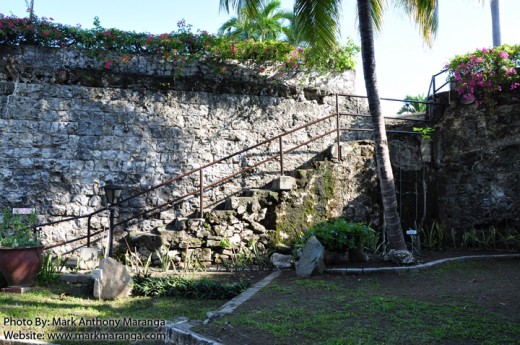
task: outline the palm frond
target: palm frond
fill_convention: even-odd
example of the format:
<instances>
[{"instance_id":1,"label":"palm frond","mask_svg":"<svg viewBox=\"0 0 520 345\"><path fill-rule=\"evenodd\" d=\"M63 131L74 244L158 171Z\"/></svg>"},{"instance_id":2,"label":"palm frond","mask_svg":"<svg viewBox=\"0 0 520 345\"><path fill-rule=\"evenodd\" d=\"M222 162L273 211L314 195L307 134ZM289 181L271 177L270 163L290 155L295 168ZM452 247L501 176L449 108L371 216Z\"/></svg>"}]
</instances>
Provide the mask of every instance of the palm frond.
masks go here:
<instances>
[{"instance_id":1,"label":"palm frond","mask_svg":"<svg viewBox=\"0 0 520 345\"><path fill-rule=\"evenodd\" d=\"M257 15L259 6L264 4L264 0L220 0L220 11L225 11L230 14L230 9L238 14L243 10L247 12L249 16L253 16Z\"/></svg>"},{"instance_id":2,"label":"palm frond","mask_svg":"<svg viewBox=\"0 0 520 345\"><path fill-rule=\"evenodd\" d=\"M296 26L305 40L316 46L320 46L326 49L336 46L339 35L339 23L341 12L341 0L296 0L294 9Z\"/></svg>"},{"instance_id":3,"label":"palm frond","mask_svg":"<svg viewBox=\"0 0 520 345\"><path fill-rule=\"evenodd\" d=\"M395 4L399 8L403 9L411 18L416 23L420 30L424 40L431 47L436 34L438 26L438 0L396 0Z\"/></svg>"}]
</instances>

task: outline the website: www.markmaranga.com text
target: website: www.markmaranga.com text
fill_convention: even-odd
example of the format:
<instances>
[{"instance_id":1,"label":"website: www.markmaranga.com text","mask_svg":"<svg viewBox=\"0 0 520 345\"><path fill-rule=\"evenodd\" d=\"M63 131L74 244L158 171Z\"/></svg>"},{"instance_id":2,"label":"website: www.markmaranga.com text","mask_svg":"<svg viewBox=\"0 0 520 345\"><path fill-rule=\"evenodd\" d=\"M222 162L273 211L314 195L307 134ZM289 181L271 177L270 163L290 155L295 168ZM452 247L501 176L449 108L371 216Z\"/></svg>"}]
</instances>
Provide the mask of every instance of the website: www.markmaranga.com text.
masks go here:
<instances>
[{"instance_id":1,"label":"website: www.markmaranga.com text","mask_svg":"<svg viewBox=\"0 0 520 345\"><path fill-rule=\"evenodd\" d=\"M142 340L146 341L165 340L167 336L163 333L159 332L102 332L98 331L69 333L54 333L50 332L46 334L34 331L4 331L3 334L5 340L35 340L42 341L46 340L50 341L59 340L84 341L135 341Z\"/></svg>"}]
</instances>

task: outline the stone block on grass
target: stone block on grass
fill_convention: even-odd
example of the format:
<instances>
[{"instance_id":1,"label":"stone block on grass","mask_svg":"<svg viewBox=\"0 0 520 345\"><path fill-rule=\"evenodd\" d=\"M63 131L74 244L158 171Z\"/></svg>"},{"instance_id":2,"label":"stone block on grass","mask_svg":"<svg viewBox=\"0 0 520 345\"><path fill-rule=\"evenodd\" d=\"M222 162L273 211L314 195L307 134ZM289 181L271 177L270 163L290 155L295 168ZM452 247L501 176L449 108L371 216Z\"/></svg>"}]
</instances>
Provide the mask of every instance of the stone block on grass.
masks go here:
<instances>
[{"instance_id":1,"label":"stone block on grass","mask_svg":"<svg viewBox=\"0 0 520 345\"><path fill-rule=\"evenodd\" d=\"M103 299L104 300L114 300L118 298L129 296L131 291L131 277L125 265L122 264L111 258L106 258L99 261L99 269L102 270L102 278L95 281L94 286L94 297Z\"/></svg>"},{"instance_id":2,"label":"stone block on grass","mask_svg":"<svg viewBox=\"0 0 520 345\"><path fill-rule=\"evenodd\" d=\"M324 247L315 236L311 236L302 251L299 259L296 263L296 275L300 277L308 277L312 275L318 274L322 274L325 270L324 257Z\"/></svg>"}]
</instances>

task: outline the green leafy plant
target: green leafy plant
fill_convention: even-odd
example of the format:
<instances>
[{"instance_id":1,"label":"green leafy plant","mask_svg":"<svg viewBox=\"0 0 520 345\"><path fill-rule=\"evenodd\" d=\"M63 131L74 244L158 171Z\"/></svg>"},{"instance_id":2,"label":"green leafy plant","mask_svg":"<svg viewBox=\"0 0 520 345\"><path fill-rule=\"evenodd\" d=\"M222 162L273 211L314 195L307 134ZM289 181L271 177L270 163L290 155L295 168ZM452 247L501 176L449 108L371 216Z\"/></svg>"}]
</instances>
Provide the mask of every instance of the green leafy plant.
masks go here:
<instances>
[{"instance_id":1,"label":"green leafy plant","mask_svg":"<svg viewBox=\"0 0 520 345\"><path fill-rule=\"evenodd\" d=\"M241 281L229 283L217 281L211 281L206 279L196 280L180 276L156 277L138 275L133 278L133 288L132 292L134 296L166 296L179 297L191 299L229 299L236 296L245 290L249 286L249 282Z\"/></svg>"},{"instance_id":2,"label":"green leafy plant","mask_svg":"<svg viewBox=\"0 0 520 345\"><path fill-rule=\"evenodd\" d=\"M413 127L413 132L418 132L420 133L422 138L427 141L432 141L432 137L431 136L435 130L436 129L434 129L430 127Z\"/></svg>"},{"instance_id":3,"label":"green leafy plant","mask_svg":"<svg viewBox=\"0 0 520 345\"><path fill-rule=\"evenodd\" d=\"M25 247L40 246L41 242L33 228L37 225L37 214L33 211L30 215L22 214L17 214L12 212L11 208L8 207L3 210L3 216L0 228L0 247L5 247L16 248Z\"/></svg>"},{"instance_id":4,"label":"green leafy plant","mask_svg":"<svg viewBox=\"0 0 520 345\"><path fill-rule=\"evenodd\" d=\"M66 259L62 259L60 255L55 255L50 251L46 251L42 266L40 271L37 277L37 281L39 285L47 285L56 281L59 279L59 272L61 272L65 265L67 260Z\"/></svg>"},{"instance_id":5,"label":"green leafy plant","mask_svg":"<svg viewBox=\"0 0 520 345\"><path fill-rule=\"evenodd\" d=\"M110 69L116 64L126 64L137 56L144 55L159 57L163 61L183 62L197 60L224 60L229 59L241 61L274 62L289 68L300 68L304 70L339 71L354 69L355 56L360 50L351 40L345 46L339 47L332 51L321 51L316 49L295 47L287 42L272 40L259 42L251 40L242 41L226 36L217 37L204 31L192 32L192 26L182 20L177 23L177 31L158 35L123 31L113 28L107 29L102 26L100 20L96 16L93 29L85 29L54 23L47 17L20 18L0 14L0 44L9 46L27 44L56 48L79 49L84 50L88 56L96 58L104 69Z\"/></svg>"},{"instance_id":6,"label":"green leafy plant","mask_svg":"<svg viewBox=\"0 0 520 345\"><path fill-rule=\"evenodd\" d=\"M339 72L355 69L355 59L361 48L355 44L349 37L345 44L326 51L312 47L301 50L303 57L303 61L304 67L310 70L325 72Z\"/></svg>"},{"instance_id":7,"label":"green leafy plant","mask_svg":"<svg viewBox=\"0 0 520 345\"><path fill-rule=\"evenodd\" d=\"M228 259L222 258L220 261L226 270L237 273L243 271L248 268L252 270L256 269L261 270L265 270L273 268L270 259L268 250L260 250L258 243L253 241L250 241L247 246L242 243L238 245L229 243L231 242L227 239L221 239L221 247L231 250L231 254Z\"/></svg>"},{"instance_id":8,"label":"green leafy plant","mask_svg":"<svg viewBox=\"0 0 520 345\"><path fill-rule=\"evenodd\" d=\"M152 253L144 261L139 253L136 248L134 252L128 249L125 255L125 264L131 268L133 272L135 272L140 275L147 276L149 275L149 271L152 259Z\"/></svg>"},{"instance_id":9,"label":"green leafy plant","mask_svg":"<svg viewBox=\"0 0 520 345\"><path fill-rule=\"evenodd\" d=\"M446 243L445 243L448 238L452 238L451 231L449 234L445 226L438 222L434 221L430 227L421 228L419 231L422 242L421 244L426 248L431 250L446 249Z\"/></svg>"},{"instance_id":10,"label":"green leafy plant","mask_svg":"<svg viewBox=\"0 0 520 345\"><path fill-rule=\"evenodd\" d=\"M299 241L301 245L305 244L311 236L315 236L325 248L330 251L337 251L342 252L359 249L366 247L373 249L375 248L377 237L374 230L364 223L347 221L346 219L341 217L332 221L317 224L307 229L305 229L303 235Z\"/></svg>"},{"instance_id":11,"label":"green leafy plant","mask_svg":"<svg viewBox=\"0 0 520 345\"><path fill-rule=\"evenodd\" d=\"M270 259L270 253L267 251L261 251L258 246L258 242L253 242L251 245L251 253L253 257L253 261L252 259L253 264L257 266L258 270L267 270L272 268L273 267L272 263Z\"/></svg>"},{"instance_id":12,"label":"green leafy plant","mask_svg":"<svg viewBox=\"0 0 520 345\"><path fill-rule=\"evenodd\" d=\"M160 266L163 271L167 271L171 268L175 269L175 267L173 259L169 254L169 245L164 245L166 246L163 246L159 249L155 251L156 254L160 261Z\"/></svg>"},{"instance_id":13,"label":"green leafy plant","mask_svg":"<svg viewBox=\"0 0 520 345\"><path fill-rule=\"evenodd\" d=\"M404 99L406 103L398 110L397 114L401 115L404 114L408 114L425 113L427 110L427 105L424 103L418 103L426 101L425 95L421 94L416 96L407 95Z\"/></svg>"},{"instance_id":14,"label":"green leafy plant","mask_svg":"<svg viewBox=\"0 0 520 345\"><path fill-rule=\"evenodd\" d=\"M182 269L181 267L182 272L194 272L198 271L201 272L205 272L207 269L206 262L202 261L200 257L196 252L196 251L189 247L187 247L181 255L183 264Z\"/></svg>"},{"instance_id":15,"label":"green leafy plant","mask_svg":"<svg viewBox=\"0 0 520 345\"><path fill-rule=\"evenodd\" d=\"M503 230L498 232L497 237L497 246L502 248L509 249L516 249L520 248L520 232L514 228L510 227L511 226L506 226Z\"/></svg>"}]
</instances>

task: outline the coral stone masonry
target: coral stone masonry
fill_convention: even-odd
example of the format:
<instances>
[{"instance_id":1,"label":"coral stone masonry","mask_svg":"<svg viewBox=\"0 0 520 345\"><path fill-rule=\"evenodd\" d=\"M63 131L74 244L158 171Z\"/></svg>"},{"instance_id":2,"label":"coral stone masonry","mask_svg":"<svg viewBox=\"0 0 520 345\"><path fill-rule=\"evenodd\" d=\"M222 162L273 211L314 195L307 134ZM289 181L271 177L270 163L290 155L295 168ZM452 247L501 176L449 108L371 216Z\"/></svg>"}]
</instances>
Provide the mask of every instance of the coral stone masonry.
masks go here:
<instances>
[{"instance_id":1,"label":"coral stone masonry","mask_svg":"<svg viewBox=\"0 0 520 345\"><path fill-rule=\"evenodd\" d=\"M336 109L336 93L348 94L354 91L354 72L327 76L283 70L267 65L204 61L173 64L146 57L135 57L126 64L114 64L108 69L100 62L79 51L28 46L0 48L0 205L36 209L40 224L89 214L103 207L102 188L108 181L125 187L122 198L135 194L189 171L307 123L335 113L368 113L365 102L355 97L342 97ZM334 134L325 137L283 156L284 177L280 178L282 167L278 159L256 167L260 162L284 149L294 147L335 128L336 117L327 120L203 169L203 173L189 176L115 207L116 222L194 191L193 195L182 202L116 227L116 238L124 251L127 243L144 257L151 255L156 263L166 254L179 264L186 261L212 263L231 258L234 247L245 246L262 250L274 243L286 245L306 227L316 221L343 215L354 221L369 222L378 229L383 225L377 174L370 133L342 132L342 162L338 164ZM435 116L433 144L421 143L419 137L388 136L401 214L405 226L413 226L426 220L437 220L458 230L477 226L504 225L520 228L520 155L520 110L517 91L507 102L501 100L493 110L494 122L490 125L485 110L451 101L445 112ZM43 227L43 242L48 245L86 235L88 219L84 217L69 222ZM344 116L340 127L368 128L367 118ZM104 211L91 218L92 231L107 230L108 212ZM250 169L216 188L204 188L244 168ZM200 219L200 202L197 194L203 182L204 219ZM73 250L78 244L67 244L54 250L61 252Z\"/></svg>"}]
</instances>

